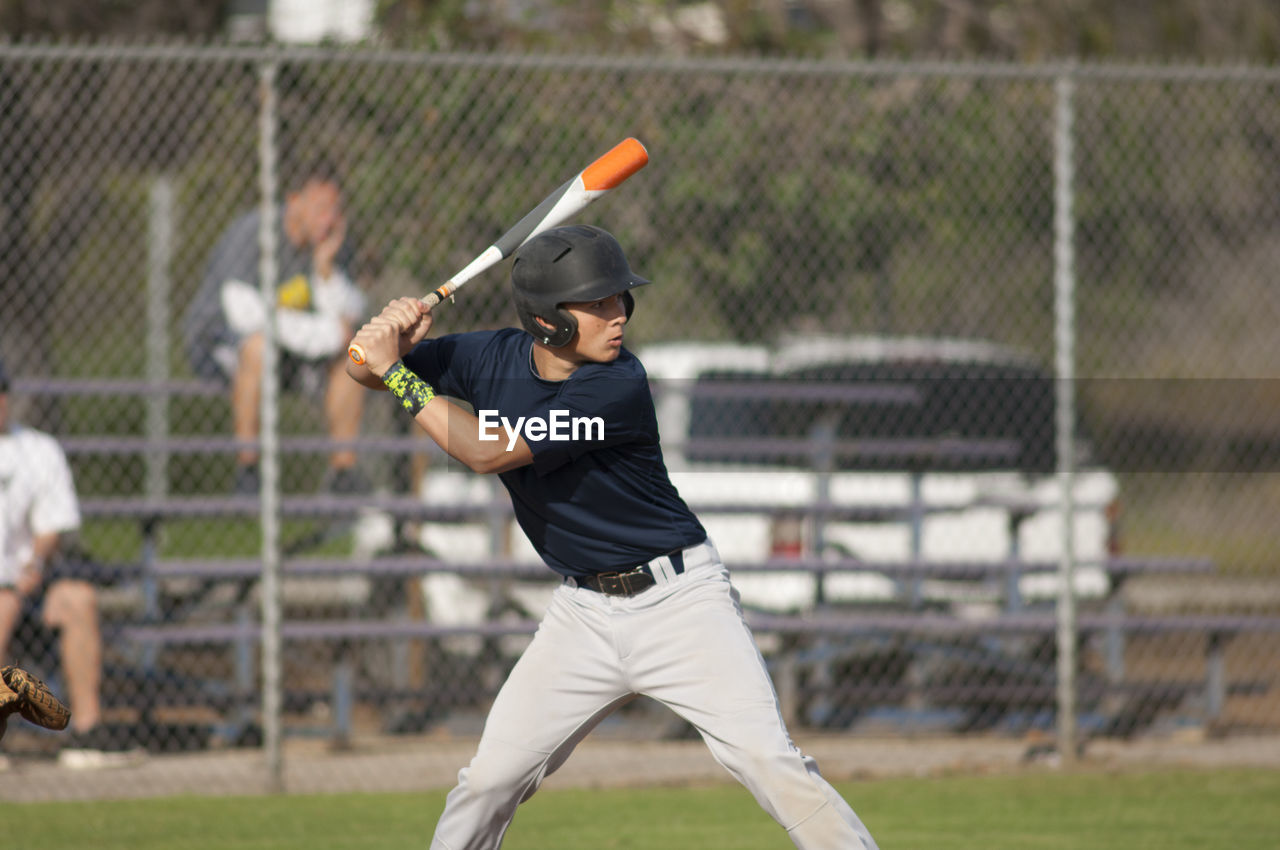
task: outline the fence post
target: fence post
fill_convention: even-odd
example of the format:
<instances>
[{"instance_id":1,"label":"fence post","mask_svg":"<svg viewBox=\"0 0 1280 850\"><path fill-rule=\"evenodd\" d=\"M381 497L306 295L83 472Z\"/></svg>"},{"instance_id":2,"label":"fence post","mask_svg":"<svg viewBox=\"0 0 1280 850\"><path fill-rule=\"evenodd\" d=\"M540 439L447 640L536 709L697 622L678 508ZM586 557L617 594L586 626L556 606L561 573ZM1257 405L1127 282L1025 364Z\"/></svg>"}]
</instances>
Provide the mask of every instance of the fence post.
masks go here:
<instances>
[{"instance_id":1,"label":"fence post","mask_svg":"<svg viewBox=\"0 0 1280 850\"><path fill-rule=\"evenodd\" d=\"M1056 78L1054 124L1055 240L1054 256L1055 306L1056 443L1062 538L1059 568L1060 583L1057 604L1057 718L1058 752L1064 764L1073 764L1077 754L1076 621L1074 586L1075 553L1074 548L1074 437L1075 403L1074 391L1075 307L1073 191L1074 78L1069 72Z\"/></svg>"},{"instance_id":2,"label":"fence post","mask_svg":"<svg viewBox=\"0 0 1280 850\"><path fill-rule=\"evenodd\" d=\"M148 498L158 503L167 497L168 450L160 447L169 436L168 397L163 388L170 376L171 263L174 251L175 211L173 179L161 173L152 182L149 194L149 226L147 292L147 346L146 369L150 392L147 398L147 434L151 446L146 455L146 490Z\"/></svg>"},{"instance_id":3,"label":"fence post","mask_svg":"<svg viewBox=\"0 0 1280 850\"><path fill-rule=\"evenodd\" d=\"M260 444L262 553L261 611L262 623L263 741L266 759L268 788L275 792L283 791L282 730L282 660L280 580L280 482L277 371L278 357L275 323L277 265L276 224L278 200L276 141L276 62L269 60L260 66L259 162L260 170L260 289L266 310L261 391Z\"/></svg>"}]
</instances>

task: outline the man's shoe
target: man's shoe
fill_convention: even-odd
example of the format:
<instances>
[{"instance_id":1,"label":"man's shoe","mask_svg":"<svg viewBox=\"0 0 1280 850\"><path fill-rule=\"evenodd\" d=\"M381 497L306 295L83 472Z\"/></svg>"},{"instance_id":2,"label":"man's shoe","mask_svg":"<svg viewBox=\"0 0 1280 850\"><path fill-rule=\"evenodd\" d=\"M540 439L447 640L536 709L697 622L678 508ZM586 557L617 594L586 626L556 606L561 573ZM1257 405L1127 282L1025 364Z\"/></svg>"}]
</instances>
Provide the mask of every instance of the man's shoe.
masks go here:
<instances>
[{"instance_id":1,"label":"man's shoe","mask_svg":"<svg viewBox=\"0 0 1280 850\"><path fill-rule=\"evenodd\" d=\"M233 484L233 494L240 496L259 496L261 488L261 480L258 464L247 464L245 465L236 465Z\"/></svg>"},{"instance_id":2,"label":"man's shoe","mask_svg":"<svg viewBox=\"0 0 1280 850\"><path fill-rule=\"evenodd\" d=\"M106 727L100 725L86 731L76 731L69 734L67 742L58 753L58 765L69 770L92 770L133 766L145 760L145 750L132 746L112 735Z\"/></svg>"},{"instance_id":3,"label":"man's shoe","mask_svg":"<svg viewBox=\"0 0 1280 850\"><path fill-rule=\"evenodd\" d=\"M331 468L326 473L323 484L323 490L332 495L368 495L371 491L371 487L367 479L354 467Z\"/></svg>"}]
</instances>

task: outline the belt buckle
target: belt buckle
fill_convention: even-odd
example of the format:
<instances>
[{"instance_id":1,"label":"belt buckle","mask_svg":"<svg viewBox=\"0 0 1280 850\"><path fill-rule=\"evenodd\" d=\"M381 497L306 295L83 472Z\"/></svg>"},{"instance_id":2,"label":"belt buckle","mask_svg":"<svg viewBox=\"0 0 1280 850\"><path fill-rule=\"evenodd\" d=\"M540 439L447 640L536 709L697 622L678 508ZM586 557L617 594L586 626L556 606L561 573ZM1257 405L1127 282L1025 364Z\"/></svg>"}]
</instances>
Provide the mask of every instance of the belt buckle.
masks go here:
<instances>
[{"instance_id":1,"label":"belt buckle","mask_svg":"<svg viewBox=\"0 0 1280 850\"><path fill-rule=\"evenodd\" d=\"M623 596L630 596L647 589L655 582L646 567L642 565L624 573L604 573L597 576L601 593L606 595ZM647 578L649 582L640 587L634 587L632 582L637 581L643 582Z\"/></svg>"},{"instance_id":2,"label":"belt buckle","mask_svg":"<svg viewBox=\"0 0 1280 850\"><path fill-rule=\"evenodd\" d=\"M609 573L607 574L600 574L596 577L599 584L600 592L606 595L626 595L626 590L622 578L622 574L616 573Z\"/></svg>"}]
</instances>

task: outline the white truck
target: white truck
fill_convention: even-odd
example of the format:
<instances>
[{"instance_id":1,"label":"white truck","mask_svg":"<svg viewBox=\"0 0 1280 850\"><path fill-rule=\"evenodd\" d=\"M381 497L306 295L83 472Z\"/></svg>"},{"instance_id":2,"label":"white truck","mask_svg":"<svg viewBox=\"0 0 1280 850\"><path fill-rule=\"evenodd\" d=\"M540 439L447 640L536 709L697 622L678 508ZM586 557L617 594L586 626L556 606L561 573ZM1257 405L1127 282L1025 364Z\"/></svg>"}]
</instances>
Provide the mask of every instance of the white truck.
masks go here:
<instances>
[{"instance_id":1,"label":"white truck","mask_svg":"<svg viewBox=\"0 0 1280 850\"><path fill-rule=\"evenodd\" d=\"M1054 378L1024 354L980 340L811 336L787 338L772 346L697 342L651 345L638 352L653 382L665 457L680 493L695 508L729 565L812 558L863 562L859 569L827 572L819 595L818 580L812 572L739 572L734 576L747 606L772 611L803 611L819 602L941 604L979 610L1007 602L1010 589L1001 580L930 578L924 568L908 583L865 564L950 564L1013 561L1056 563L1062 552L1061 486L1054 470ZM1074 479L1075 587L1081 597L1102 597L1110 587L1102 561L1118 545L1113 520L1118 487L1115 476L1096 464L1083 440L1076 451L1082 466ZM1051 599L1058 591L1057 575L1044 569L1019 575L1014 589L1021 605Z\"/></svg>"}]
</instances>

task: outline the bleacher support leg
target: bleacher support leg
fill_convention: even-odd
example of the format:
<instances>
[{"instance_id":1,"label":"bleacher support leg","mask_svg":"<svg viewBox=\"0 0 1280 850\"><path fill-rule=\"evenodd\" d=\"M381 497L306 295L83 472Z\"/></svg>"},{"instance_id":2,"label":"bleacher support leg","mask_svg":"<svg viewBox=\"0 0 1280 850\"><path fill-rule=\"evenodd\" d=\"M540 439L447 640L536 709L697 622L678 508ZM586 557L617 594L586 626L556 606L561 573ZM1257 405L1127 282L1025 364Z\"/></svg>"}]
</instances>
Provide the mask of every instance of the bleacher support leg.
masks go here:
<instances>
[{"instance_id":1,"label":"bleacher support leg","mask_svg":"<svg viewBox=\"0 0 1280 850\"><path fill-rule=\"evenodd\" d=\"M1225 654L1226 637L1223 633L1215 631L1210 633L1207 639L1206 656L1206 723L1211 724L1219 718L1225 704L1226 683Z\"/></svg>"},{"instance_id":2,"label":"bleacher support leg","mask_svg":"<svg viewBox=\"0 0 1280 850\"><path fill-rule=\"evenodd\" d=\"M344 657L340 659L333 673L333 730L332 745L338 749L344 749L350 746L353 712L354 672L352 662L344 653Z\"/></svg>"}]
</instances>

